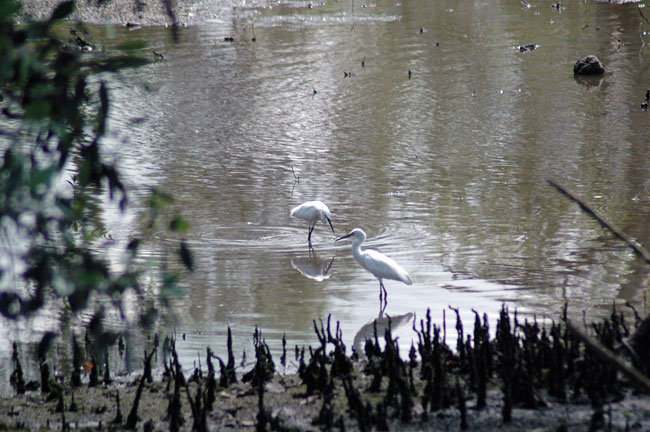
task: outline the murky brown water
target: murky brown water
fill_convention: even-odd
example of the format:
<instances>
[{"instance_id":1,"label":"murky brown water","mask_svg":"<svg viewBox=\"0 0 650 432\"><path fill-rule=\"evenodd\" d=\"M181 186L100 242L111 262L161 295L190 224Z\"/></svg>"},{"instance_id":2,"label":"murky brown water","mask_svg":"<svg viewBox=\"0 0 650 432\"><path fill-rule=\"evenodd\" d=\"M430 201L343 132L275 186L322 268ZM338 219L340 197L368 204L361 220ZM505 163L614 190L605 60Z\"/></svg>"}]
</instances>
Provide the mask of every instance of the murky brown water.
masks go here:
<instances>
[{"instance_id":1,"label":"murky brown water","mask_svg":"<svg viewBox=\"0 0 650 432\"><path fill-rule=\"evenodd\" d=\"M525 9L519 2L407 1L354 2L329 0L324 3L288 2L261 8L233 8L232 15L201 26L183 28L178 46L164 28L117 29L107 48L127 38L143 38L166 59L110 80L113 102L110 141L135 192L132 200L137 210L150 185L171 192L193 228L187 240L195 253L197 271L182 282L184 289L155 331L187 335L178 345L188 366L207 345L223 353L227 325L232 326L237 355L245 348L251 358L251 336L256 325L276 351L285 332L289 347L315 342L312 320L333 315L350 346L357 332L378 315L378 282L352 259L349 243L336 243L329 228L318 224L313 236L315 255L307 250L307 225L289 217L289 209L306 200L321 199L329 205L337 236L359 226L370 236L367 245L389 254L407 269L416 283L410 286L387 280L389 316L415 313L419 320L429 307L438 323L448 306L458 307L467 320L473 320L472 308L494 317L504 302L524 313L555 318L566 301L573 316L595 318L608 314L613 302L642 304L648 268L594 221L545 182L549 177L571 188L631 236L650 246L649 115L639 108L650 82L648 58L638 6L573 2L560 12L543 1ZM109 209L104 216L111 235L124 245L139 229L136 211L125 216ZM572 75L574 61L587 54L597 54L609 72L599 80L577 80ZM413 336L408 323L398 333L405 344ZM537 50L521 53L519 45L538 44ZM11 337L30 339L10 326ZM162 247L168 241L161 232L156 241ZM133 297L133 310L143 306Z\"/></svg>"}]
</instances>

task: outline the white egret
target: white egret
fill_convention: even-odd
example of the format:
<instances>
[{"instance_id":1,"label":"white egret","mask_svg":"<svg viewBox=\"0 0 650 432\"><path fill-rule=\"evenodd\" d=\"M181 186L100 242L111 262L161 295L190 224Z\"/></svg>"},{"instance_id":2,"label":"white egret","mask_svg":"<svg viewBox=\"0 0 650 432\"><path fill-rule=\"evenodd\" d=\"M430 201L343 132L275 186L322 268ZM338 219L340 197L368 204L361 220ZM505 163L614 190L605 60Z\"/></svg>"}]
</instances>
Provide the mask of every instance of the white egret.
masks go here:
<instances>
[{"instance_id":1,"label":"white egret","mask_svg":"<svg viewBox=\"0 0 650 432\"><path fill-rule=\"evenodd\" d=\"M308 201L292 209L290 213L290 216L305 220L309 223L309 227L308 242L311 247L311 236L317 222L320 221L323 223L329 223L333 233L335 232L331 222L329 209L322 201Z\"/></svg>"},{"instance_id":2,"label":"white egret","mask_svg":"<svg viewBox=\"0 0 650 432\"><path fill-rule=\"evenodd\" d=\"M377 251L369 249L365 250L361 250L360 246L366 240L366 235L364 231L358 228L354 228L349 234L336 239L338 241L351 237L355 238L352 244L352 251L355 259L359 265L374 275L379 280L380 286L380 304L383 297L383 307L387 302L387 293L382 280L385 279L400 281L408 285L413 283L411 278L405 270L391 258Z\"/></svg>"}]
</instances>

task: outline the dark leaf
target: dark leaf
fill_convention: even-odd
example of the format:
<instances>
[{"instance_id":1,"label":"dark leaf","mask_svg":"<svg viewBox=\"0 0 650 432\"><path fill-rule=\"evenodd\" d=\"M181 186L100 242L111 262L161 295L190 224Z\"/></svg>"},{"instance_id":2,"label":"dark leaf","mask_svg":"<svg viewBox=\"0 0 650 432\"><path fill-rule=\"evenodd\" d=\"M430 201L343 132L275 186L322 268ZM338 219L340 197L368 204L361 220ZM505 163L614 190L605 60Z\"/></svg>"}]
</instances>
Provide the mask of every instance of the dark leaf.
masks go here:
<instances>
[{"instance_id":1,"label":"dark leaf","mask_svg":"<svg viewBox=\"0 0 650 432\"><path fill-rule=\"evenodd\" d=\"M74 1L70 0L71 1L66 1L59 4L53 12L50 21L52 21L64 19L70 15L74 9Z\"/></svg>"},{"instance_id":2,"label":"dark leaf","mask_svg":"<svg viewBox=\"0 0 650 432\"><path fill-rule=\"evenodd\" d=\"M193 261L193 257L185 241L181 241L179 252L182 260L184 264L188 270L193 271L194 264Z\"/></svg>"}]
</instances>

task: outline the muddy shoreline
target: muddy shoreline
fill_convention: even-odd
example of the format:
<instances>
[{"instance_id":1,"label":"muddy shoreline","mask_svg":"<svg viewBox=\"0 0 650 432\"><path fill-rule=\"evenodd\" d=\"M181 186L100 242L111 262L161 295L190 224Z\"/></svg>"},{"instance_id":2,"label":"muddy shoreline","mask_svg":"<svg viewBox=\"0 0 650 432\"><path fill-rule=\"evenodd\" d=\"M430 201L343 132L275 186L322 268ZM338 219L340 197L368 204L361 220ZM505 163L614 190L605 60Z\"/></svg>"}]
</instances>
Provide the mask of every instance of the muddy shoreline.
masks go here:
<instances>
[{"instance_id":1,"label":"muddy shoreline","mask_svg":"<svg viewBox=\"0 0 650 432\"><path fill-rule=\"evenodd\" d=\"M555 323L549 328L527 321L523 323L503 309L493 340L489 335L488 324L477 315L474 329L465 333L459 320L456 327L459 334L467 336L467 343L450 349L440 337L440 329L427 318L414 327L420 341L408 350L399 347L388 326L366 341L363 354L346 349L337 326L313 323L321 346L288 349L275 361L261 333L254 334L255 363L236 363L229 334L227 359L214 356L208 348L204 359L193 370L181 369L173 344L154 347L139 374L111 376L105 364L80 378L46 374L48 390L43 391L43 383L18 384L20 356L15 350L12 381L16 396L0 398L0 430L109 430L241 431L264 430L299 431L337 430L354 431L389 430L412 431L426 430L581 431L604 430L613 431L650 430L650 396L638 390L644 388L604 360L565 327ZM595 325L595 338L606 344L622 342L626 324L622 315ZM154 353L163 358L164 369L152 374L150 363ZM73 359L73 371L87 369L89 359ZM297 373L283 374L289 364L296 367ZM41 378L48 363L41 361Z\"/></svg>"},{"instance_id":2,"label":"muddy shoreline","mask_svg":"<svg viewBox=\"0 0 650 432\"><path fill-rule=\"evenodd\" d=\"M0 430L62 430L63 420L71 430L121 430L132 407L138 384L137 378L117 377L112 384L93 387L84 386L64 394L65 412L58 411L59 399L50 399L38 391L30 392L24 395L0 399ZM502 418L502 394L496 388L488 393L487 408L476 410L476 399L467 399L467 414L468 430L481 431L497 430L510 431L530 430L545 431L588 431L594 411L588 402L564 404L548 400L546 407L535 409L514 408L512 423L504 424ZM323 397L319 395L306 396L305 387L296 375L278 375L265 387L265 407L272 417L279 419L284 430L319 431L328 428L313 424L323 405ZM214 408L207 418L208 430L251 431L257 429L258 399L256 390L249 384L239 383L217 393ZM619 401L604 405L605 430L647 430L650 426L650 400L631 393ZM168 408L171 391L166 382L158 376L154 383L146 385L139 403L137 430L170 430ZM430 414L426 420L422 419L423 409L416 405L414 409L414 420L406 424L398 418L388 418L389 430L411 431L426 430L461 430L461 413L456 407L449 407ZM193 425L192 410L187 395L181 397L183 424L179 430L190 431ZM343 430L352 431L361 430L353 416L342 407L340 413L345 425ZM191 395L196 395L197 383L190 383L189 390ZM339 403L346 401L344 394L338 394L336 398ZM120 402L120 415L115 402L118 394ZM360 383L369 384L360 374ZM342 430L335 421L333 430ZM77 408L69 409L75 403Z\"/></svg>"},{"instance_id":3,"label":"muddy shoreline","mask_svg":"<svg viewBox=\"0 0 650 432\"><path fill-rule=\"evenodd\" d=\"M70 20L98 24L157 26L168 26L173 24L174 20L169 16L165 3L161 0L108 0L103 2L91 1L77 1ZM176 23L181 26L194 25L207 22L218 17L220 13L233 7L233 3L205 0L170 0L170 4ZM21 0L23 18L39 21L48 19L60 0Z\"/></svg>"}]
</instances>

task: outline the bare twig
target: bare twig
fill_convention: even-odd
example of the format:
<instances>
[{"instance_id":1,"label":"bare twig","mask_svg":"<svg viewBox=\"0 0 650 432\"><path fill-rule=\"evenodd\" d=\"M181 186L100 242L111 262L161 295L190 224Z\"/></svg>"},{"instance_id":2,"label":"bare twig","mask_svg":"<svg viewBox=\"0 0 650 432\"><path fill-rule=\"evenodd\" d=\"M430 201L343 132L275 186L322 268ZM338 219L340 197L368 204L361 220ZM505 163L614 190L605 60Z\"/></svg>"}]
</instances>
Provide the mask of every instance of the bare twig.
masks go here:
<instances>
[{"instance_id":1,"label":"bare twig","mask_svg":"<svg viewBox=\"0 0 650 432\"><path fill-rule=\"evenodd\" d=\"M604 346L599 342L590 337L585 333L574 326L567 320L566 325L573 335L582 341L585 345L590 350L601 359L617 369L625 375L637 386L645 392L650 394L650 380L635 368L625 362Z\"/></svg>"},{"instance_id":2,"label":"bare twig","mask_svg":"<svg viewBox=\"0 0 650 432\"><path fill-rule=\"evenodd\" d=\"M644 247L634 240L627 237L623 231L616 226L608 222L594 210L576 196L573 192L551 180L547 180L548 183L554 187L560 192L575 202L586 212L594 218L605 228L612 232L614 235L628 244L636 254L643 258L646 263L650 264L650 253Z\"/></svg>"}]
</instances>

